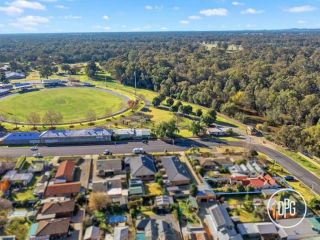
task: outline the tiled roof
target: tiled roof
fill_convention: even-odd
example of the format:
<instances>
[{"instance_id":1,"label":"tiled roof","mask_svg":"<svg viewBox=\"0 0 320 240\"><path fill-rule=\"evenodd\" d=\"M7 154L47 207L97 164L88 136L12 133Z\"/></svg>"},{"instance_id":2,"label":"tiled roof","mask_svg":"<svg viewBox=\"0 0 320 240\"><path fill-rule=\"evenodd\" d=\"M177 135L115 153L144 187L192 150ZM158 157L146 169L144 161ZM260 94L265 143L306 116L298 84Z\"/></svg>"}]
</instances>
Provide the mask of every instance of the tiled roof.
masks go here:
<instances>
[{"instance_id":1,"label":"tiled roof","mask_svg":"<svg viewBox=\"0 0 320 240\"><path fill-rule=\"evenodd\" d=\"M153 159L150 157L146 155L140 155L138 156L129 158L131 174L135 177L143 176L147 176L154 175L156 171Z\"/></svg>"},{"instance_id":2,"label":"tiled roof","mask_svg":"<svg viewBox=\"0 0 320 240\"><path fill-rule=\"evenodd\" d=\"M65 161L61 162L56 173L55 178L62 178L62 177L66 178L67 181L72 181L73 177L73 172L75 167L75 163L71 160L67 160Z\"/></svg>"},{"instance_id":3,"label":"tiled roof","mask_svg":"<svg viewBox=\"0 0 320 240\"><path fill-rule=\"evenodd\" d=\"M61 219L56 219L45 221L41 221L38 223L38 227L36 232L36 236L42 236L66 234L68 231L70 223L70 221L68 218L65 218Z\"/></svg>"},{"instance_id":4,"label":"tiled roof","mask_svg":"<svg viewBox=\"0 0 320 240\"><path fill-rule=\"evenodd\" d=\"M68 213L73 211L75 207L75 201L73 200L68 200L70 201L58 202L49 202L44 204L42 208L41 214L44 215L56 214L63 213Z\"/></svg>"},{"instance_id":5,"label":"tiled roof","mask_svg":"<svg viewBox=\"0 0 320 240\"><path fill-rule=\"evenodd\" d=\"M80 192L81 185L80 182L73 182L71 183L66 183L49 185L46 190L45 195L46 197L55 196L61 196L71 194L75 194Z\"/></svg>"},{"instance_id":6,"label":"tiled roof","mask_svg":"<svg viewBox=\"0 0 320 240\"><path fill-rule=\"evenodd\" d=\"M167 175L169 180L172 181L181 181L190 180L190 175L186 168L177 157L173 156L168 156L170 157L161 157L161 160L162 164L166 171L166 175Z\"/></svg>"}]
</instances>

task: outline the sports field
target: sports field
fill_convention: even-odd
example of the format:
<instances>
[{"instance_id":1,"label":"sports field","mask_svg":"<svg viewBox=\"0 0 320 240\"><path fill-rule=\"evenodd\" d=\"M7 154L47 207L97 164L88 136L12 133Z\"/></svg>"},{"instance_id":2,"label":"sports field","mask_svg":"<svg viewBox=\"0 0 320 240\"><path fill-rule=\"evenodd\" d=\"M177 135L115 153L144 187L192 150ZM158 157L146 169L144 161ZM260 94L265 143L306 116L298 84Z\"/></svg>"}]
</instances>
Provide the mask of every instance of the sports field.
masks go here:
<instances>
[{"instance_id":1,"label":"sports field","mask_svg":"<svg viewBox=\"0 0 320 240\"><path fill-rule=\"evenodd\" d=\"M55 88L53 89L46 89L39 91L13 95L0 99L0 114L3 114L7 120L22 122L27 122L27 117L30 112L35 112L39 113L41 117L49 110L55 110L62 114L63 118L63 123L68 123L88 120L89 112L94 112L97 118L105 117L120 111L126 108L126 97L109 91L92 88Z\"/></svg>"}]
</instances>

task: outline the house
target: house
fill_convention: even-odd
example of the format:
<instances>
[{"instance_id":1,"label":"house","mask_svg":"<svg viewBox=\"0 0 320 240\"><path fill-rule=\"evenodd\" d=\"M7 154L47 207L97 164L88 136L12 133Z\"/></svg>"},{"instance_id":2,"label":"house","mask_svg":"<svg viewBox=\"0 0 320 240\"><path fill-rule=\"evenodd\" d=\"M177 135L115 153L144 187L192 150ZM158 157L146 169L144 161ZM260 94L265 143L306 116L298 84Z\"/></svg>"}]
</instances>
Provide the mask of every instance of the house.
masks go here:
<instances>
[{"instance_id":1,"label":"house","mask_svg":"<svg viewBox=\"0 0 320 240\"><path fill-rule=\"evenodd\" d=\"M113 131L113 135L116 140L118 140L133 139L135 136L135 129L116 129Z\"/></svg>"},{"instance_id":2,"label":"house","mask_svg":"<svg viewBox=\"0 0 320 240\"><path fill-rule=\"evenodd\" d=\"M32 180L33 178L33 174L31 173L19 173L15 170L10 170L4 175L2 179L5 180L9 180L10 182L15 184L16 183L21 184L25 186L29 184Z\"/></svg>"},{"instance_id":3,"label":"house","mask_svg":"<svg viewBox=\"0 0 320 240\"><path fill-rule=\"evenodd\" d=\"M33 191L33 193L36 197L37 196L41 198L44 195L46 188L48 184L48 182L38 182L35 187Z\"/></svg>"},{"instance_id":4,"label":"house","mask_svg":"<svg viewBox=\"0 0 320 240\"><path fill-rule=\"evenodd\" d=\"M10 161L8 162L0 162L0 174L3 174L9 170L15 169L14 168L16 164L14 161Z\"/></svg>"},{"instance_id":5,"label":"house","mask_svg":"<svg viewBox=\"0 0 320 240\"><path fill-rule=\"evenodd\" d=\"M149 129L136 129L135 132L135 139L149 139L151 136L151 130Z\"/></svg>"},{"instance_id":6,"label":"house","mask_svg":"<svg viewBox=\"0 0 320 240\"><path fill-rule=\"evenodd\" d=\"M0 236L0 240L16 240L16 237L13 235L9 236Z\"/></svg>"},{"instance_id":7,"label":"house","mask_svg":"<svg viewBox=\"0 0 320 240\"><path fill-rule=\"evenodd\" d=\"M40 140L42 144L46 144L50 145L55 144L72 144L95 143L100 143L111 142L112 130L99 128L94 129L71 130L50 130L43 132L40 136Z\"/></svg>"},{"instance_id":8,"label":"house","mask_svg":"<svg viewBox=\"0 0 320 240\"><path fill-rule=\"evenodd\" d=\"M219 127L216 127L212 128L207 128L207 134L211 136L219 137L224 136L228 136L230 135L230 131L231 129L229 128Z\"/></svg>"},{"instance_id":9,"label":"house","mask_svg":"<svg viewBox=\"0 0 320 240\"><path fill-rule=\"evenodd\" d=\"M75 169L75 165L74 161L70 160L66 160L61 163L60 164L57 170L55 177L55 183L60 183L71 182L73 181L73 177Z\"/></svg>"},{"instance_id":10,"label":"house","mask_svg":"<svg viewBox=\"0 0 320 240\"><path fill-rule=\"evenodd\" d=\"M138 178L142 180L150 180L154 179L155 174L156 170L153 159L149 156L145 155L138 155L140 156L128 157L125 160L126 164L130 165L131 176L134 178Z\"/></svg>"},{"instance_id":11,"label":"house","mask_svg":"<svg viewBox=\"0 0 320 240\"><path fill-rule=\"evenodd\" d=\"M7 95L11 92L11 89L0 89L0 97Z\"/></svg>"},{"instance_id":12,"label":"house","mask_svg":"<svg viewBox=\"0 0 320 240\"><path fill-rule=\"evenodd\" d=\"M208 240L208 237L205 228L201 225L194 225L188 224L186 227L182 228L183 240Z\"/></svg>"},{"instance_id":13,"label":"house","mask_svg":"<svg viewBox=\"0 0 320 240\"><path fill-rule=\"evenodd\" d=\"M219 204L215 204L207 210L208 215L206 215L205 220L211 235L213 238L213 240L241 240L243 239L240 234L236 231L235 226L225 207L224 206Z\"/></svg>"},{"instance_id":14,"label":"house","mask_svg":"<svg viewBox=\"0 0 320 240\"><path fill-rule=\"evenodd\" d=\"M114 238L112 239L117 240L128 240L129 238L129 228L126 226L119 226L114 228Z\"/></svg>"},{"instance_id":15,"label":"house","mask_svg":"<svg viewBox=\"0 0 320 240\"><path fill-rule=\"evenodd\" d=\"M175 236L174 231L171 224L163 220L158 220L147 218L148 219L144 219L137 222L136 227L138 233L144 233L144 239L155 240L172 240L176 239L176 234Z\"/></svg>"},{"instance_id":16,"label":"house","mask_svg":"<svg viewBox=\"0 0 320 240\"><path fill-rule=\"evenodd\" d=\"M68 201L51 202L45 203L42 207L40 212L37 217L37 220L51 219L54 218L64 218L71 217L75 208L75 201L73 200L66 200Z\"/></svg>"},{"instance_id":17,"label":"house","mask_svg":"<svg viewBox=\"0 0 320 240\"><path fill-rule=\"evenodd\" d=\"M83 238L85 240L100 240L101 238L101 233L103 232L101 232L99 227L93 226L91 226L86 229L85 234Z\"/></svg>"},{"instance_id":18,"label":"house","mask_svg":"<svg viewBox=\"0 0 320 240\"><path fill-rule=\"evenodd\" d=\"M96 175L102 177L107 177L116 175L124 173L123 172L123 163L121 159L104 159L102 160L97 160L96 165Z\"/></svg>"},{"instance_id":19,"label":"house","mask_svg":"<svg viewBox=\"0 0 320 240\"><path fill-rule=\"evenodd\" d=\"M124 184L126 177L125 175L119 175L114 177L105 179L100 181L94 181L92 184L92 192L103 192L110 197L111 197L113 203L117 203L121 205L124 205L128 203L128 190L122 188L123 183Z\"/></svg>"},{"instance_id":20,"label":"house","mask_svg":"<svg viewBox=\"0 0 320 240\"><path fill-rule=\"evenodd\" d=\"M49 88L62 86L66 86L66 82L58 79L54 80L53 79L51 80L42 80L42 83L45 88Z\"/></svg>"},{"instance_id":21,"label":"house","mask_svg":"<svg viewBox=\"0 0 320 240\"><path fill-rule=\"evenodd\" d=\"M252 187L255 189L261 189L274 188L278 188L279 186L277 183L270 175L266 174L267 175L260 176L256 178L249 178L241 180L241 183L245 186Z\"/></svg>"},{"instance_id":22,"label":"house","mask_svg":"<svg viewBox=\"0 0 320 240\"><path fill-rule=\"evenodd\" d=\"M67 183L53 184L48 186L45 192L45 197L74 197L80 192L81 186L80 182L70 182L72 183Z\"/></svg>"},{"instance_id":23,"label":"house","mask_svg":"<svg viewBox=\"0 0 320 240\"><path fill-rule=\"evenodd\" d=\"M7 134L7 135L0 139L0 142L5 145L35 145L40 143L40 133L38 132L14 132Z\"/></svg>"},{"instance_id":24,"label":"house","mask_svg":"<svg viewBox=\"0 0 320 240\"><path fill-rule=\"evenodd\" d=\"M189 184L189 183L191 179L190 174L186 168L181 162L179 158L175 156L171 156L167 157L162 157L160 158L161 164L165 171L165 175L163 175L163 178L168 180L170 185L175 185L173 186L180 185L184 185Z\"/></svg>"},{"instance_id":25,"label":"house","mask_svg":"<svg viewBox=\"0 0 320 240\"><path fill-rule=\"evenodd\" d=\"M196 199L198 203L203 202L209 202L214 200L215 198L216 200L216 196L215 194L207 185L203 184L198 186L198 191L196 197Z\"/></svg>"},{"instance_id":26,"label":"house","mask_svg":"<svg viewBox=\"0 0 320 240\"><path fill-rule=\"evenodd\" d=\"M40 240L47 239L62 239L67 238L70 225L70 219L68 218L64 218L60 219L56 219L46 220L40 221L37 223L32 224L29 231L29 239L31 240L35 240L42 239Z\"/></svg>"},{"instance_id":27,"label":"house","mask_svg":"<svg viewBox=\"0 0 320 240\"><path fill-rule=\"evenodd\" d=\"M145 190L143 182L139 179L130 179L129 184L129 195L130 197L135 196L141 196L145 195Z\"/></svg>"},{"instance_id":28,"label":"house","mask_svg":"<svg viewBox=\"0 0 320 240\"><path fill-rule=\"evenodd\" d=\"M221 167L229 167L233 165L234 163L229 159L231 158L227 157L221 156L222 157L206 158L200 158L199 160L199 164L206 170L215 170L220 168Z\"/></svg>"},{"instance_id":29,"label":"house","mask_svg":"<svg viewBox=\"0 0 320 240\"><path fill-rule=\"evenodd\" d=\"M42 160L33 160L31 165L30 166L28 170L28 172L33 173L40 173L46 170L46 169L48 165L48 161Z\"/></svg>"},{"instance_id":30,"label":"house","mask_svg":"<svg viewBox=\"0 0 320 240\"><path fill-rule=\"evenodd\" d=\"M0 191L1 195L7 195L8 193L9 187L10 189L10 184L9 180L1 180L0 183Z\"/></svg>"},{"instance_id":31,"label":"house","mask_svg":"<svg viewBox=\"0 0 320 240\"><path fill-rule=\"evenodd\" d=\"M157 196L155 199L155 206L159 209L169 209L173 203L173 198L171 196L165 195L160 195L162 196Z\"/></svg>"}]
</instances>

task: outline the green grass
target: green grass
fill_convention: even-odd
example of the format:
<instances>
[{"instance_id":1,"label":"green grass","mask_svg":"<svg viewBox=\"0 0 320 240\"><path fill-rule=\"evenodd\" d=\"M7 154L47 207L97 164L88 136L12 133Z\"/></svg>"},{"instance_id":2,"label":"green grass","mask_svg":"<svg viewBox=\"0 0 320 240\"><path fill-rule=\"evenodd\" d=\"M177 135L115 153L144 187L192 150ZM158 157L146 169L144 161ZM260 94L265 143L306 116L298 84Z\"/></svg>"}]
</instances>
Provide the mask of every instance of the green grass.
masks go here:
<instances>
[{"instance_id":1,"label":"green grass","mask_svg":"<svg viewBox=\"0 0 320 240\"><path fill-rule=\"evenodd\" d=\"M199 219L196 213L197 212L190 211L189 207L189 203L188 205L187 201L178 201L179 209L180 214L186 218L187 222L191 224L195 224L199 223Z\"/></svg>"},{"instance_id":2,"label":"green grass","mask_svg":"<svg viewBox=\"0 0 320 240\"><path fill-rule=\"evenodd\" d=\"M145 185L146 187L146 191L147 195L158 196L162 194L162 190L161 186L157 183L147 183Z\"/></svg>"},{"instance_id":3,"label":"green grass","mask_svg":"<svg viewBox=\"0 0 320 240\"><path fill-rule=\"evenodd\" d=\"M107 92L89 88L57 88L55 89L47 89L35 92L26 93L19 95L14 95L0 101L0 106L1 112L5 113L8 118L15 116L22 122L27 122L26 118L31 111L38 112L42 117L47 110L58 110L63 116L63 122L68 122L85 121L87 118L87 111L92 110L95 112L98 118L106 116L121 110L126 104L121 97L115 95Z\"/></svg>"}]
</instances>

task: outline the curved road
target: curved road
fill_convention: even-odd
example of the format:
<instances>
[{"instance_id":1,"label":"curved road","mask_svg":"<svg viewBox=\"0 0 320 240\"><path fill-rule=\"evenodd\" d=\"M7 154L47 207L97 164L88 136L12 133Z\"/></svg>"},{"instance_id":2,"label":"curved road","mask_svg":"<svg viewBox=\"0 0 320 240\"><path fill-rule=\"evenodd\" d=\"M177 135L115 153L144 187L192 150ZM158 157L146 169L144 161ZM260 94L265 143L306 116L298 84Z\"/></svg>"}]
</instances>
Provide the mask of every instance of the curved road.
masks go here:
<instances>
[{"instance_id":1,"label":"curved road","mask_svg":"<svg viewBox=\"0 0 320 240\"><path fill-rule=\"evenodd\" d=\"M152 140L147 144L137 141L124 141L117 143L111 143L104 145L91 145L69 146L57 146L49 147L43 146L39 147L39 151L42 155L47 156L81 155L88 155L101 154L106 149L110 150L111 152L121 154L130 153L134 147L143 147L148 152L162 152L166 150L169 151L184 151L193 146L204 147L220 146L223 145L249 147L265 154L276 161L285 168L293 175L311 188L318 194L320 194L320 179L298 164L288 157L274 150L262 145L254 144L249 144L246 142L218 142L213 140L193 139L177 139L174 145L170 142L166 142L159 140ZM22 155L31 156L33 154L29 147L0 147L0 157L18 157Z\"/></svg>"}]
</instances>

